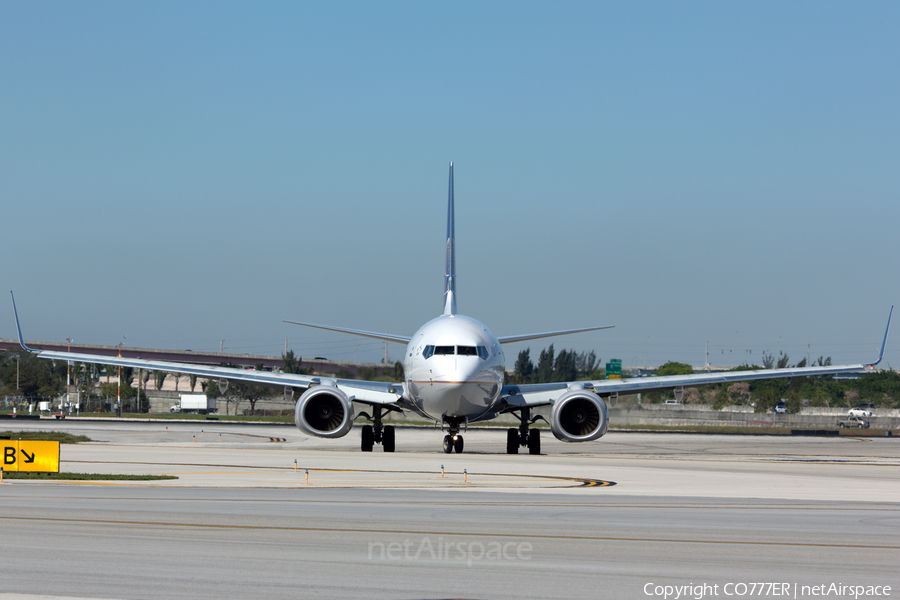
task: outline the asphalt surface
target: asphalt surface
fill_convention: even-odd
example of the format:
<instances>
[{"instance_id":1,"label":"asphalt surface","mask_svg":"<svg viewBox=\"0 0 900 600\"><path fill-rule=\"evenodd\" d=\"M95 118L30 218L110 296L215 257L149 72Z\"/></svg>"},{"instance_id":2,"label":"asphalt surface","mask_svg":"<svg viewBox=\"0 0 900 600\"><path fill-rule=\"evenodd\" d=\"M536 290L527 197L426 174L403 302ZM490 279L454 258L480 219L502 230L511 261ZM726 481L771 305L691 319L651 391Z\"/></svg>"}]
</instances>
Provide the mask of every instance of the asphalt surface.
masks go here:
<instances>
[{"instance_id":1,"label":"asphalt surface","mask_svg":"<svg viewBox=\"0 0 900 600\"><path fill-rule=\"evenodd\" d=\"M71 597L100 598L616 598L663 597L669 587L709 584L702 597L769 596L778 590L797 597L813 597L807 585L892 586L888 596L900 594L900 440L611 433L594 444L563 444L544 433L543 456L506 456L504 430L469 430L464 455L446 455L439 451L441 433L430 429L398 429L396 454L358 452L358 432L334 441L307 438L291 427L253 426L69 421L3 424L2 429L54 429L89 435L95 442L62 446L62 471L173 474L180 478L172 481L80 483L9 480L0 485L0 598ZM750 591L753 583L789 584Z\"/></svg>"}]
</instances>

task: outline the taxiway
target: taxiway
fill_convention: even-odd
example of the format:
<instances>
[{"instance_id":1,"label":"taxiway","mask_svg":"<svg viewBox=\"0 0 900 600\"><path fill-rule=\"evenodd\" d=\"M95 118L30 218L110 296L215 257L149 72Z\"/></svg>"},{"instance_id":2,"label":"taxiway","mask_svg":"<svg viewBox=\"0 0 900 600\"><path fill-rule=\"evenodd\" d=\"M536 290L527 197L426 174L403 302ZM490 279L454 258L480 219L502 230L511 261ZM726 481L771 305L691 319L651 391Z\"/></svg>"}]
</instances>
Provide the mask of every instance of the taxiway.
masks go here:
<instances>
[{"instance_id":1,"label":"taxiway","mask_svg":"<svg viewBox=\"0 0 900 600\"><path fill-rule=\"evenodd\" d=\"M726 584L730 582L845 583L900 586L896 565L900 557L900 439L685 435L612 432L594 444L564 444L545 434L543 456L504 455L505 431L469 429L464 455L446 455L439 451L440 433L430 429L400 428L396 454L359 453L357 431L338 441L309 439L290 427L204 423L66 422L13 423L2 427L60 429L89 436L95 442L62 446L62 471L169 474L180 477L173 481L96 483L9 481L0 486L1 593L101 598L238 598L355 597L378 598L638 598L646 585Z\"/></svg>"}]
</instances>

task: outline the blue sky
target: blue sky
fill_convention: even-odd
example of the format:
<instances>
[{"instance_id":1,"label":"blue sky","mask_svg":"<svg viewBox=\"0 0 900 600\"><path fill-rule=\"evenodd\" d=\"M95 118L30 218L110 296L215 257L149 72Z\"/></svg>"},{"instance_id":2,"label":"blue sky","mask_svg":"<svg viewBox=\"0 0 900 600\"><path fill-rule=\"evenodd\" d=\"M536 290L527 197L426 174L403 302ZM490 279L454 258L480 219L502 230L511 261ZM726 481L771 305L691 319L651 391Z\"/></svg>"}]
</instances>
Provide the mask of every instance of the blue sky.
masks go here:
<instances>
[{"instance_id":1,"label":"blue sky","mask_svg":"<svg viewBox=\"0 0 900 600\"><path fill-rule=\"evenodd\" d=\"M839 363L872 358L890 307L900 296L897 268L900 173L900 7L895 3L526 3L444 3L8 2L0 4L0 179L5 241L2 282L16 292L26 338L110 344L208 350L277 354L287 344L302 356L379 360L384 348L377 342L305 330L280 322L295 319L409 335L440 311L448 162L455 163L459 309L503 335L604 324L616 329L556 339L556 346L595 351L602 359L621 358L626 365L678 360L702 365L707 341L712 364L760 363L762 351L832 356ZM900 342L889 343L886 361L900 368ZM506 347L512 361L522 344ZM4 334L14 337L11 313Z\"/></svg>"}]
</instances>

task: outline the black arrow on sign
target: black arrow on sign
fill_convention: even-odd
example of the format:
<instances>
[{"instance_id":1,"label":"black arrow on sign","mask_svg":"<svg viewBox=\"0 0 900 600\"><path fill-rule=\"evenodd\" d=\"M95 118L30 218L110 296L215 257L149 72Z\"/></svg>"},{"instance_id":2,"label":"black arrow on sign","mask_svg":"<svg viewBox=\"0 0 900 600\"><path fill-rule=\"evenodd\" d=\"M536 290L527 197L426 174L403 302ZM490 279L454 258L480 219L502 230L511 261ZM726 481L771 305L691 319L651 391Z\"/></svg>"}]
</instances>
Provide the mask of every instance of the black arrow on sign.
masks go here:
<instances>
[{"instance_id":1,"label":"black arrow on sign","mask_svg":"<svg viewBox=\"0 0 900 600\"><path fill-rule=\"evenodd\" d=\"M35 453L33 453L29 456L27 452L23 449L19 449L25 457L24 463L34 463Z\"/></svg>"}]
</instances>

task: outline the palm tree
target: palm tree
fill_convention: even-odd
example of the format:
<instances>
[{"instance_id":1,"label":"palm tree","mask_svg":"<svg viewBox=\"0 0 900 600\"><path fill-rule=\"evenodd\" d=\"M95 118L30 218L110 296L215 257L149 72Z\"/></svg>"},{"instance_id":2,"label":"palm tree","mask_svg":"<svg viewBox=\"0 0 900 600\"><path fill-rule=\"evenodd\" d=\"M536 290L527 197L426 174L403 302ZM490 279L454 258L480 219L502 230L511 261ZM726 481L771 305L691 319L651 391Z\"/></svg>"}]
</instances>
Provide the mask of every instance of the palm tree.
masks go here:
<instances>
[{"instance_id":1,"label":"palm tree","mask_svg":"<svg viewBox=\"0 0 900 600\"><path fill-rule=\"evenodd\" d=\"M154 378L156 390L161 390L164 381L168 373L164 371L154 371Z\"/></svg>"}]
</instances>

